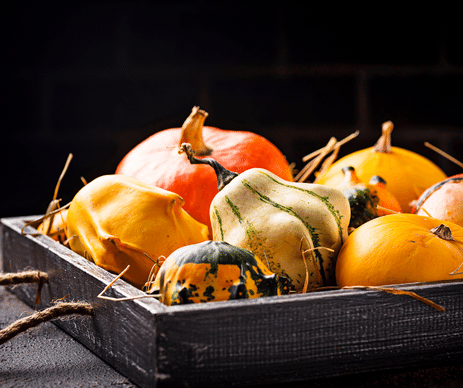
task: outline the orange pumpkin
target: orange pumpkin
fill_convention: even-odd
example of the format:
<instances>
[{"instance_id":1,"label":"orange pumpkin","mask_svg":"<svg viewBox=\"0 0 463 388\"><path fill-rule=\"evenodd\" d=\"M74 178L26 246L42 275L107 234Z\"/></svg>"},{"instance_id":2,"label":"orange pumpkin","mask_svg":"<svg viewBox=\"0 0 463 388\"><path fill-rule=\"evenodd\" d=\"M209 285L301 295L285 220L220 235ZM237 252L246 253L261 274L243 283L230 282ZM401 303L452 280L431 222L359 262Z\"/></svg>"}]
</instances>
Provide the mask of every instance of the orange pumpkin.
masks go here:
<instances>
[{"instance_id":1,"label":"orange pumpkin","mask_svg":"<svg viewBox=\"0 0 463 388\"><path fill-rule=\"evenodd\" d=\"M459 174L450 177L432 186L422 194L415 204L412 213L422 215L429 215L436 218L453 222L463 227L463 208L462 204L463 200L463 174Z\"/></svg>"},{"instance_id":2,"label":"orange pumpkin","mask_svg":"<svg viewBox=\"0 0 463 388\"><path fill-rule=\"evenodd\" d=\"M209 156L213 158L227 169L239 173L252 168L263 168L272 172L281 178L289 181L293 180L292 172L286 159L279 149L269 141L263 137L251 132L224 130L213 127L202 126L208 114L195 106L182 128L171 128L154 134L131 150L122 160L116 170L116 174L120 174L135 177L144 182L179 194L185 201L184 209L194 218L210 228L209 208L213 198L218 192L215 173L208 165L192 165L185 154L179 154L178 151L182 143L190 143L198 158Z\"/></svg>"},{"instance_id":3,"label":"orange pumpkin","mask_svg":"<svg viewBox=\"0 0 463 388\"><path fill-rule=\"evenodd\" d=\"M412 203L430 186L446 178L446 174L430 160L414 152L401 148L391 146L391 134L393 127L393 123L389 121L382 124L382 135L376 144L372 147L357 151L346 156L333 163L328 170L317 177L317 183L324 184L333 187L337 187L343 178L342 167L353 165L361 181L368 182L372 176L379 175L387 182L389 191L397 198L403 212L410 212L412 208Z\"/></svg>"},{"instance_id":4,"label":"orange pumpkin","mask_svg":"<svg viewBox=\"0 0 463 388\"><path fill-rule=\"evenodd\" d=\"M348 286L376 286L417 282L439 281L463 278L463 273L455 272L463 262L463 227L447 221L443 221L430 217L425 217L413 214L403 213L378 217L362 225L349 235L342 247L337 258L336 273L337 285L341 287Z\"/></svg>"}]
</instances>

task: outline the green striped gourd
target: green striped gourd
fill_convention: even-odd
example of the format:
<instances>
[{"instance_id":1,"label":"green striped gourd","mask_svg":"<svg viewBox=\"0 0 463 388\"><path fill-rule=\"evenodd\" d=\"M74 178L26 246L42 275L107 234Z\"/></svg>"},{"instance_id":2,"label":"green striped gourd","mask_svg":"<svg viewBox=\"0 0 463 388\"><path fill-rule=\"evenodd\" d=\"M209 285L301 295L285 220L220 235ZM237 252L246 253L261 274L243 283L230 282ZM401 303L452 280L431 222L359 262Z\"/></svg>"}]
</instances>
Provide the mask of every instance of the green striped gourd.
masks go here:
<instances>
[{"instance_id":1,"label":"green striped gourd","mask_svg":"<svg viewBox=\"0 0 463 388\"><path fill-rule=\"evenodd\" d=\"M323 185L285 181L265 169L253 168L239 174L229 172L211 158L196 159L186 145L183 150L187 152L191 163L211 164L218 176L219 192L212 201L210 211L213 239L226 242L249 250L266 263L271 271L290 280L296 291L300 292L305 289L334 284L334 271L337 255L342 244L347 237L347 230L350 220L350 207L347 199L340 190Z\"/></svg>"}]
</instances>

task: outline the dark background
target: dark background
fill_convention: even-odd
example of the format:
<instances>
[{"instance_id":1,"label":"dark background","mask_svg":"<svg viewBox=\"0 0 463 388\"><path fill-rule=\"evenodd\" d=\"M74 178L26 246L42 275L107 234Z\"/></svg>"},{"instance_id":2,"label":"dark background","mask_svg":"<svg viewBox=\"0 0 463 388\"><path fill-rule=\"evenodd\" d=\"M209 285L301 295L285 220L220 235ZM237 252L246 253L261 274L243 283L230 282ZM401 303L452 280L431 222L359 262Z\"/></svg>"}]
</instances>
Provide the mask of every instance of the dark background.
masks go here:
<instances>
[{"instance_id":1,"label":"dark background","mask_svg":"<svg viewBox=\"0 0 463 388\"><path fill-rule=\"evenodd\" d=\"M428 15L380 6L373 12L368 9L340 9L332 3L322 10L306 2L108 1L17 1L0 13L1 43L0 80L0 167L0 217L40 214L45 211L68 154L72 152L74 157L62 184L59 197L67 204L82 185L80 176L89 181L102 174L113 173L118 163L131 148L156 131L181 125L196 104L210 113L205 124L226 129L254 131L266 137L278 146L291 162L302 168L301 157L325 145L332 135L340 139L359 129L361 135L342 148L341 155L373 145L381 133L381 124L388 119L394 121L393 144L421 153L439 164L448 175L461 172L460 168L424 146L426 140L459 159L463 148L462 86L463 76L462 34L460 24L450 22L456 10L448 9L441 13L432 8Z\"/></svg>"}]
</instances>

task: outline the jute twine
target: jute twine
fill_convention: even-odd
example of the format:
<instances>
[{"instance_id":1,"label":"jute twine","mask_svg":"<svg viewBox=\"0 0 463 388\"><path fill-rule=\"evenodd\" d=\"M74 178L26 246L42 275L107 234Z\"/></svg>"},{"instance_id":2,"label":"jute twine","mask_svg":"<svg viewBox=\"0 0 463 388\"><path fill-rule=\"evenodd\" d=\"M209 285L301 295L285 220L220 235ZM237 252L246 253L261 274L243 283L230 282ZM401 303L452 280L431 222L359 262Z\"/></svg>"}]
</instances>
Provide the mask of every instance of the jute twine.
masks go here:
<instances>
[{"instance_id":1,"label":"jute twine","mask_svg":"<svg viewBox=\"0 0 463 388\"><path fill-rule=\"evenodd\" d=\"M63 316L76 315L91 315L93 312L93 308L90 304L83 302L59 302L48 308L16 321L4 329L0 330L0 346L17 335L41 324ZM0 273L0 285L15 285L23 283L38 283L38 291L36 301L38 304L40 301L40 294L43 284L48 281L48 274L40 271L27 271L19 273Z\"/></svg>"},{"instance_id":2,"label":"jute twine","mask_svg":"<svg viewBox=\"0 0 463 388\"><path fill-rule=\"evenodd\" d=\"M28 283L38 283L38 289L36 299L36 304L40 303L41 290L44 283L48 282L48 274L40 271L25 271L20 273L0 273L0 285L14 285Z\"/></svg>"}]
</instances>

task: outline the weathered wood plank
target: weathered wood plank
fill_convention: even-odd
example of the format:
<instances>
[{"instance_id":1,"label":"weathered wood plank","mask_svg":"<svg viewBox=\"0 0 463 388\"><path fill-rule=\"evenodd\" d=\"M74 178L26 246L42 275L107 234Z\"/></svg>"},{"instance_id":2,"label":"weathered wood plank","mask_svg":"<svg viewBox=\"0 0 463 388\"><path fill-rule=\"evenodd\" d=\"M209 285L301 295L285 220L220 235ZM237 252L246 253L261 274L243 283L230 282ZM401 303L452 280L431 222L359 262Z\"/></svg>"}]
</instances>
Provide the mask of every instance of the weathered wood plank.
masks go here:
<instances>
[{"instance_id":1,"label":"weathered wood plank","mask_svg":"<svg viewBox=\"0 0 463 388\"><path fill-rule=\"evenodd\" d=\"M181 372L191 380L187 382L193 386L213 386L215 376L222 376L224 382L233 380L238 372L242 383L271 383L277 381L294 381L337 376L345 374L429 364L447 360L451 357L462 357L463 342L461 282L438 285L402 287L415 291L447 307L447 312L440 312L408 296L397 296L374 291L350 290L322 292L306 295L275 297L265 300L252 300L240 305L239 301L188 309L173 308L170 315L163 314L157 322L160 335L159 346L158 370L166 376L175 376ZM188 362L182 361L181 354L188 354Z\"/></svg>"},{"instance_id":2,"label":"weathered wood plank","mask_svg":"<svg viewBox=\"0 0 463 388\"><path fill-rule=\"evenodd\" d=\"M411 284L396 286L429 299L445 308L446 312L440 312L426 304L406 295L395 295L369 290L335 290L257 299L167 307L152 298L118 303L97 299L97 295L115 277L44 236L34 237L20 235L22 219L2 219L2 258L5 271L19 271L29 268L38 269L49 273L51 280L44 290L41 308L69 293L71 299L88 301L96 307L93 318L79 318L56 323L122 373L143 387L199 387L242 386L281 382L293 382L363 372L413 366L424 366L457 359L463 359L463 282L458 281L429 284ZM140 295L140 291L122 281L117 281L113 291L116 297ZM29 285L15 289L19 296L31 305L35 299L35 288Z\"/></svg>"},{"instance_id":3,"label":"weathered wood plank","mask_svg":"<svg viewBox=\"0 0 463 388\"><path fill-rule=\"evenodd\" d=\"M3 271L8 272L18 272L28 269L35 269L48 273L49 281L42 289L41 304L35 306L36 287L28 285L14 287L13 292L29 305L38 309L46 308L55 300L68 296L65 301L86 301L93 305L95 314L91 317L79 317L75 319L58 320L54 322L137 384L143 385L148 381L155 381L155 366L153 362L156 351L155 313L166 309L160 302L150 299L144 299L117 303L97 298L98 294L116 277L45 236L32 237L21 235L22 219L3 219L2 224L2 251ZM142 294L142 292L119 279L110 290L115 297L129 297ZM33 228L27 228L27 232L33 232Z\"/></svg>"}]
</instances>

